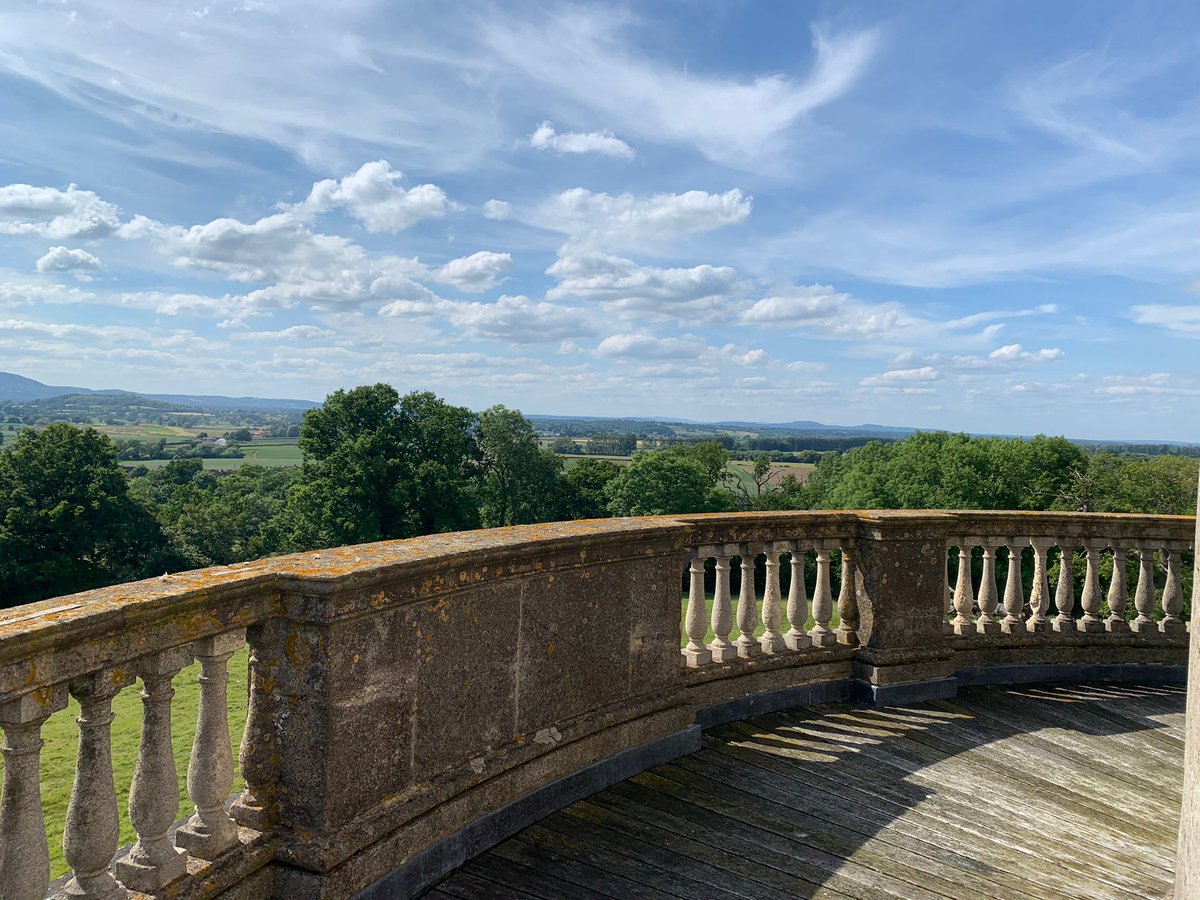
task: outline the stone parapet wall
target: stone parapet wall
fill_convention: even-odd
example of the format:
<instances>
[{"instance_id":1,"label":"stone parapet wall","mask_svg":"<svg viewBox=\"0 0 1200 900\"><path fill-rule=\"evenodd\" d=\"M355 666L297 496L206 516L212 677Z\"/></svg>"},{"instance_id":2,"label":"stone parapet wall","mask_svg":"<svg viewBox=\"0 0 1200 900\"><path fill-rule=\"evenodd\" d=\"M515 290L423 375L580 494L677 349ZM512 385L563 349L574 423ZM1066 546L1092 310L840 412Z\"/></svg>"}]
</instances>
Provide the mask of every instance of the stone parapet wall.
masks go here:
<instances>
[{"instance_id":1,"label":"stone parapet wall","mask_svg":"<svg viewBox=\"0 0 1200 900\"><path fill-rule=\"evenodd\" d=\"M856 511L756 513L603 520L515 527L342 548L175 575L50 600L0 612L0 717L7 765L0 811L0 897L44 897L49 868L36 779L40 725L73 694L86 706L80 722L81 762L66 828L73 896L120 897L129 889L171 897L254 896L341 897L389 884L409 890L529 819L638 765L698 747L698 727L787 706L852 696L885 704L953 694L958 672L975 681L1048 677L1049 667L1079 677L1178 677L1187 652L1178 570L1193 538L1194 518L1030 513ZM114 863L116 794L102 778L113 695L141 680L145 718L130 810L139 841ZM181 813L170 746L171 682L193 656L203 663L200 721L187 783L195 814L174 836L166 831ZM225 663L246 642L250 648L250 713L237 762L224 751ZM1088 570L1080 598L1067 582L1050 588L1046 572L1063 553ZM1137 564L1137 586L1099 577L1115 553ZM227 814L223 803L236 767L248 786ZM1037 568L1033 592L1026 597L1021 566ZM1137 614L1129 627L1120 608L1124 594ZM687 599L681 652L681 588Z\"/></svg>"}]
</instances>

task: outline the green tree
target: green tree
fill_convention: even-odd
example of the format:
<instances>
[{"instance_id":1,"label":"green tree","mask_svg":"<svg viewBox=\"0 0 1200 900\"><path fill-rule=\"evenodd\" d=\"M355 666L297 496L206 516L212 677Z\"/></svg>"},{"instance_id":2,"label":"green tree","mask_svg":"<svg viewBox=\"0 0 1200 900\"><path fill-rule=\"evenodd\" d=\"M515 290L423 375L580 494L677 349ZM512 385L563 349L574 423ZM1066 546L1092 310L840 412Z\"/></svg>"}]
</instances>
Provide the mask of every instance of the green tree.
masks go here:
<instances>
[{"instance_id":1,"label":"green tree","mask_svg":"<svg viewBox=\"0 0 1200 900\"><path fill-rule=\"evenodd\" d=\"M635 516L705 512L720 508L719 496L711 471L695 456L674 452L675 448L663 451L638 453L609 485L609 510L615 516Z\"/></svg>"},{"instance_id":2,"label":"green tree","mask_svg":"<svg viewBox=\"0 0 1200 900\"><path fill-rule=\"evenodd\" d=\"M478 439L479 417L469 409L450 405L431 392L412 392L400 400L400 423L410 471L408 531L411 535L471 529L479 526L478 494L481 456Z\"/></svg>"},{"instance_id":3,"label":"green tree","mask_svg":"<svg viewBox=\"0 0 1200 900\"><path fill-rule=\"evenodd\" d=\"M404 456L405 442L395 388L383 383L332 392L321 407L305 413L298 444L304 457L298 481L288 501L294 543L305 548L361 543L405 536L408 505L408 465Z\"/></svg>"},{"instance_id":4,"label":"green tree","mask_svg":"<svg viewBox=\"0 0 1200 900\"><path fill-rule=\"evenodd\" d=\"M401 399L391 385L381 384L332 393L321 408L305 413L299 444L305 460L289 502L293 539L297 549L358 543L476 527L479 523L477 494L480 471L477 416L466 408L451 406L429 392L413 392Z\"/></svg>"},{"instance_id":5,"label":"green tree","mask_svg":"<svg viewBox=\"0 0 1200 900\"><path fill-rule=\"evenodd\" d=\"M580 460L566 472L563 479L568 489L568 513L571 518L579 519L604 517L608 515L609 486L618 478L621 472L621 466L611 460L592 458L585 458Z\"/></svg>"},{"instance_id":6,"label":"green tree","mask_svg":"<svg viewBox=\"0 0 1200 900\"><path fill-rule=\"evenodd\" d=\"M479 418L479 439L484 475L480 513L485 526L501 526L551 520L561 517L565 499L559 479L563 464L561 459L548 450L543 450L531 423L518 411L499 405L484 411Z\"/></svg>"},{"instance_id":7,"label":"green tree","mask_svg":"<svg viewBox=\"0 0 1200 900\"><path fill-rule=\"evenodd\" d=\"M147 576L180 565L154 519L145 508L131 497L112 442L91 428L81 429L65 424L53 424L40 431L24 430L0 455L0 597L7 606Z\"/></svg>"}]
</instances>

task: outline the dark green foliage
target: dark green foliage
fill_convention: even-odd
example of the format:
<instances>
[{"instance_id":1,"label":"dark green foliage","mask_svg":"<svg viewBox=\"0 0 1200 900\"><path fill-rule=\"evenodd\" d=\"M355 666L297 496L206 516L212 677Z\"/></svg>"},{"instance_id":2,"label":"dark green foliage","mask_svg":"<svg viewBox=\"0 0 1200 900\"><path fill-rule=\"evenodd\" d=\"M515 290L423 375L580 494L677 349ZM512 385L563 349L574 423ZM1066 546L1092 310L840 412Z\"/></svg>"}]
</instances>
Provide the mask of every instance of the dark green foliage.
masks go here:
<instances>
[{"instance_id":1,"label":"dark green foliage","mask_svg":"<svg viewBox=\"0 0 1200 900\"><path fill-rule=\"evenodd\" d=\"M571 518L580 519L604 517L608 515L609 486L616 480L622 471L621 466L611 460L587 458L581 460L573 467L565 473L564 480L569 492L568 513Z\"/></svg>"},{"instance_id":2,"label":"dark green foliage","mask_svg":"<svg viewBox=\"0 0 1200 900\"><path fill-rule=\"evenodd\" d=\"M484 473L481 497L480 514L484 525L491 527L553 520L563 517L567 500L560 483L562 460L549 451L542 449L531 423L518 411L496 406L482 412L479 418L479 441Z\"/></svg>"},{"instance_id":3,"label":"dark green foliage","mask_svg":"<svg viewBox=\"0 0 1200 900\"><path fill-rule=\"evenodd\" d=\"M24 430L0 455L0 605L8 606L142 577L180 566L152 515L131 497L111 440L95 431L57 423L40 431Z\"/></svg>"},{"instance_id":4,"label":"dark green foliage","mask_svg":"<svg viewBox=\"0 0 1200 900\"><path fill-rule=\"evenodd\" d=\"M305 459L289 504L294 544L303 548L359 543L474 527L479 523L475 495L478 472L477 418L471 411L449 405L430 393L412 393L401 399L391 385L379 384L331 393L323 407L306 412L298 443Z\"/></svg>"},{"instance_id":5,"label":"dark green foliage","mask_svg":"<svg viewBox=\"0 0 1200 900\"><path fill-rule=\"evenodd\" d=\"M612 515L633 516L706 512L727 508L727 493L721 490L710 466L706 464L704 454L677 452L673 449L637 454L632 461L609 486L609 510Z\"/></svg>"}]
</instances>

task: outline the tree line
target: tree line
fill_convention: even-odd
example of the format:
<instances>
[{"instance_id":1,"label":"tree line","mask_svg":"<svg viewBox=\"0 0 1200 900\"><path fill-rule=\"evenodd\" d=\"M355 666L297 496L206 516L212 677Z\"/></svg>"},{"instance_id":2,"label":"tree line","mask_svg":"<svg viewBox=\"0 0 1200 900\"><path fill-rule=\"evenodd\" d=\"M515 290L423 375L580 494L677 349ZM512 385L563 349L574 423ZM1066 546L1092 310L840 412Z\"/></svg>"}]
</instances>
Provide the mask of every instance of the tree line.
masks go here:
<instances>
[{"instance_id":1,"label":"tree line","mask_svg":"<svg viewBox=\"0 0 1200 900\"><path fill-rule=\"evenodd\" d=\"M499 405L480 412L449 404L428 391L401 395L386 383L331 393L322 407L306 412L299 434L302 465L282 468L245 465L228 474L206 471L198 458L178 459L131 477L119 466L117 444L95 430L62 423L23 431L0 451L0 607L204 565L227 564L283 553L466 529L581 518L785 508L1000 508L1169 513L1194 512L1197 460L1178 457L1129 458L1107 453L1088 455L1064 438L1005 439L922 432L902 441L875 441L840 454L825 455L806 481L786 474L761 453L742 476L729 469L730 452L716 440L673 445L635 453L627 465L591 456L571 464L541 445L533 424L519 412Z\"/></svg>"}]
</instances>

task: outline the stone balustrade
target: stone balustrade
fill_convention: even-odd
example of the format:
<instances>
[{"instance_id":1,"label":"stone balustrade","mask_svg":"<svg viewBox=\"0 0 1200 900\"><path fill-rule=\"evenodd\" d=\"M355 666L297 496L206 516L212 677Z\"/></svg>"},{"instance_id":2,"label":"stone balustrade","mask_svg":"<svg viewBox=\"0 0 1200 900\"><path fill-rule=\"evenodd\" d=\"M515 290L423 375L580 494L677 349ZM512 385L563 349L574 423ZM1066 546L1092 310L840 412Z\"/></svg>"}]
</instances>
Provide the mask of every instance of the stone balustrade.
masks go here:
<instances>
[{"instance_id":1,"label":"stone balustrade","mask_svg":"<svg viewBox=\"0 0 1200 900\"><path fill-rule=\"evenodd\" d=\"M43 723L78 700L78 769L65 817L64 856L73 872L59 894L113 900L135 892L167 897L328 897L409 894L529 822L585 794L699 747L700 728L773 709L850 697L888 704L953 694L961 683L1077 679L1182 680L1187 641L1180 571L1194 539L1192 517L904 511L760 513L658 517L526 526L344 548L169 576L0 611L0 719L5 767L0 807L0 896L10 900L45 897L51 873L38 779ZM118 853L119 815L113 776L113 697L140 682L143 709L137 763L116 776L131 784L128 813L137 842ZM199 708L182 804L171 740L174 690L183 668L199 660ZM228 660L249 644L249 712L236 762L227 723ZM236 768L247 786L230 806Z\"/></svg>"}]
</instances>

